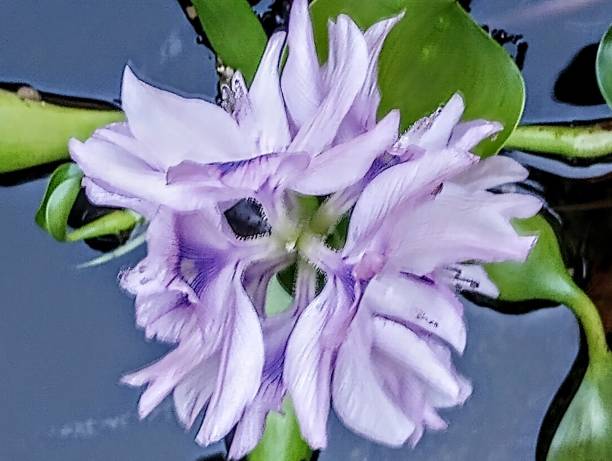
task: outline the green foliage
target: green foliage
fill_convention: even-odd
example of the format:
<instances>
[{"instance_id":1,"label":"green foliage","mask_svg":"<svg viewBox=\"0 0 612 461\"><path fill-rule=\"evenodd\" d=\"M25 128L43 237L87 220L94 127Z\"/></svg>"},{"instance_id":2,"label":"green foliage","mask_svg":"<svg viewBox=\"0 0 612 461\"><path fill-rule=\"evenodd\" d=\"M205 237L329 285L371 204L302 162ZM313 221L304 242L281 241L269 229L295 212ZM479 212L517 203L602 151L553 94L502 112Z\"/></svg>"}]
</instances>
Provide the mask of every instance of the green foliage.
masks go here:
<instances>
[{"instance_id":1,"label":"green foliage","mask_svg":"<svg viewBox=\"0 0 612 461\"><path fill-rule=\"evenodd\" d=\"M263 438L258 445L247 457L247 461L310 461L312 456L312 452L308 445L301 437L298 423L290 401L286 399L283 409L283 413L271 413L267 416L266 423L266 427Z\"/></svg>"},{"instance_id":2,"label":"green foliage","mask_svg":"<svg viewBox=\"0 0 612 461\"><path fill-rule=\"evenodd\" d=\"M599 46L596 63L596 71L598 83L602 94L610 107L612 108L612 24L602 38Z\"/></svg>"},{"instance_id":3,"label":"green foliage","mask_svg":"<svg viewBox=\"0 0 612 461\"><path fill-rule=\"evenodd\" d=\"M579 389L562 420L553 440L546 461L609 461L612 457L612 356L608 353L606 361L591 364L588 369Z\"/></svg>"},{"instance_id":4,"label":"green foliage","mask_svg":"<svg viewBox=\"0 0 612 461\"><path fill-rule=\"evenodd\" d=\"M75 230L68 232L68 218L81 188L81 182L83 174L78 166L73 163L66 163L58 167L51 175L43 199L35 216L36 223L58 241L74 241L115 234L132 229L141 219L136 213L125 210L117 210L101 217Z\"/></svg>"},{"instance_id":5,"label":"green foliage","mask_svg":"<svg viewBox=\"0 0 612 461\"><path fill-rule=\"evenodd\" d=\"M90 136L95 129L107 124L124 119L121 111L111 111L64 107L40 101L30 100L19 97L16 93L0 90L0 174L68 158L67 144L69 139L73 137L83 140Z\"/></svg>"},{"instance_id":6,"label":"green foliage","mask_svg":"<svg viewBox=\"0 0 612 461\"><path fill-rule=\"evenodd\" d=\"M83 174L77 165L73 163L68 163L60 166L55 170L51 176L45 193L43 199L35 216L35 220L39 226L45 230L58 241L64 241L66 237L67 225L68 218L81 187L81 181Z\"/></svg>"},{"instance_id":7,"label":"green foliage","mask_svg":"<svg viewBox=\"0 0 612 461\"><path fill-rule=\"evenodd\" d=\"M209 40L217 55L224 64L241 71L248 84L254 76L267 42L267 37L259 20L246 0L193 0L193 4L196 10L198 17Z\"/></svg>"},{"instance_id":8,"label":"green foliage","mask_svg":"<svg viewBox=\"0 0 612 461\"><path fill-rule=\"evenodd\" d=\"M364 29L379 20L405 11L405 16L389 35L380 58L379 80L382 96L380 116L395 108L400 108L404 130L420 118L431 113L458 91L464 96L467 108L465 119L483 118L502 122L505 128L494 141L485 141L476 150L481 155L494 154L500 149L519 121L524 107L524 83L520 72L506 51L485 33L454 0L376 0L372 1L354 0L315 0L312 9L317 45L321 62L327 59L327 20L345 12Z\"/></svg>"}]
</instances>

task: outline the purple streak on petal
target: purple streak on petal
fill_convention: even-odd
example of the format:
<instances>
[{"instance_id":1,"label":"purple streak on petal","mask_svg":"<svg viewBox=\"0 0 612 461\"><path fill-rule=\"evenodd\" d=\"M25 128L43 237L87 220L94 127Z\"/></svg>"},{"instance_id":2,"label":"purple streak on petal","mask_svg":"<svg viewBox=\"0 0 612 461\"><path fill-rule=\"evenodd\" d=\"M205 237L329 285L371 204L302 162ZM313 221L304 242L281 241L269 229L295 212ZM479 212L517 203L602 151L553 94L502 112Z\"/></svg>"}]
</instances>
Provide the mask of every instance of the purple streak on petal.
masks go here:
<instances>
[{"instance_id":1,"label":"purple streak on petal","mask_svg":"<svg viewBox=\"0 0 612 461\"><path fill-rule=\"evenodd\" d=\"M333 68L329 68L330 76L330 89L315 113L300 129L290 146L289 150L305 152L315 156L330 146L336 135L342 121L352 105L357 94L363 84L368 63L367 46L362 33L352 20L346 16L342 15L338 17L337 32L329 49L335 49L337 59Z\"/></svg>"},{"instance_id":2,"label":"purple streak on petal","mask_svg":"<svg viewBox=\"0 0 612 461\"><path fill-rule=\"evenodd\" d=\"M312 118L317 111L323 97L322 85L318 60L315 48L312 27L308 10L308 0L294 0L290 15L288 37L289 54L282 75L281 85L290 118L295 129L298 130Z\"/></svg>"},{"instance_id":3,"label":"purple streak on petal","mask_svg":"<svg viewBox=\"0 0 612 461\"><path fill-rule=\"evenodd\" d=\"M284 365L285 351L289 335L295 324L295 319L291 311L265 319L262 326L265 344L265 361L260 388L254 400L247 408L236 428L229 455L231 459L240 459L253 450L263 434L267 414L271 411L280 411L286 390L282 377Z\"/></svg>"},{"instance_id":4,"label":"purple streak on petal","mask_svg":"<svg viewBox=\"0 0 612 461\"><path fill-rule=\"evenodd\" d=\"M260 317L265 317L265 307L267 291L268 286L271 280L277 273L290 265L292 261L291 257L287 254L283 254L275 258L268 258L256 262L247 268L244 273L243 282L244 287Z\"/></svg>"},{"instance_id":5,"label":"purple streak on petal","mask_svg":"<svg viewBox=\"0 0 612 461\"><path fill-rule=\"evenodd\" d=\"M225 436L239 420L246 406L251 403L256 394L260 384L264 362L264 346L261 328L257 315L237 276L232 283L233 310L229 313L228 322L232 325L231 332L225 335L222 346L220 368L216 386L214 391L201 428L196 438L198 442L206 445L219 440Z\"/></svg>"},{"instance_id":6,"label":"purple streak on petal","mask_svg":"<svg viewBox=\"0 0 612 461\"><path fill-rule=\"evenodd\" d=\"M342 144L336 146L314 157L305 175L298 179L292 188L301 193L311 195L326 195L339 190L344 189L360 181L369 170L374 160L392 146L396 139L399 126L399 111L392 111L373 129Z\"/></svg>"}]
</instances>

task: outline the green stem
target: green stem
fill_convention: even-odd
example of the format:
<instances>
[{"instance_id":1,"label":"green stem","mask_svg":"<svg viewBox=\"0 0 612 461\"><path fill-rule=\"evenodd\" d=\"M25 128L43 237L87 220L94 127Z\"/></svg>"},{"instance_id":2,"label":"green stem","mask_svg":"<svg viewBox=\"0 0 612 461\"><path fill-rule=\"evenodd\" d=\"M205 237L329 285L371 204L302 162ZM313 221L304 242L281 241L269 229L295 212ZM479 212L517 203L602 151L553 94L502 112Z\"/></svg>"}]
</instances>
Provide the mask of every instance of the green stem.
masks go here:
<instances>
[{"instance_id":1,"label":"green stem","mask_svg":"<svg viewBox=\"0 0 612 461\"><path fill-rule=\"evenodd\" d=\"M519 126L506 141L505 148L545 153L573 158L586 159L592 159L612 154L612 125L609 122L583 126L566 126L544 125Z\"/></svg>"},{"instance_id":2,"label":"green stem","mask_svg":"<svg viewBox=\"0 0 612 461\"><path fill-rule=\"evenodd\" d=\"M583 327L586 336L590 363L595 364L603 362L610 359L610 351L607 345L605 332L600 315L596 307L587 295L577 286L572 282L572 286L565 296L562 302L572 310Z\"/></svg>"},{"instance_id":3,"label":"green stem","mask_svg":"<svg viewBox=\"0 0 612 461\"><path fill-rule=\"evenodd\" d=\"M129 210L116 210L71 232L66 236L66 240L72 242L81 240L94 238L106 235L117 235L124 231L130 230L143 219L141 216Z\"/></svg>"}]
</instances>

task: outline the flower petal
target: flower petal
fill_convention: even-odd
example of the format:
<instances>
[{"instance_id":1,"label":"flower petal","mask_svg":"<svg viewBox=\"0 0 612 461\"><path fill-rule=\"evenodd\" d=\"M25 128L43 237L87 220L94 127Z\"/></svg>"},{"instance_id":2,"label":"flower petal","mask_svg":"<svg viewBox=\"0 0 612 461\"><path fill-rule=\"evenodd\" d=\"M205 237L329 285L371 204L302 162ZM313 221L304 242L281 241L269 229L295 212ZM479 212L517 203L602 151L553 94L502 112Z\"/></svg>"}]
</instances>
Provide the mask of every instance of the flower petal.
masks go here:
<instances>
[{"instance_id":1,"label":"flower petal","mask_svg":"<svg viewBox=\"0 0 612 461\"><path fill-rule=\"evenodd\" d=\"M281 84L289 115L293 125L298 130L314 116L321 102L323 95L319 64L315 48L312 26L310 19L307 0L294 0L292 6L289 22L288 40L289 54L282 75Z\"/></svg>"},{"instance_id":2,"label":"flower petal","mask_svg":"<svg viewBox=\"0 0 612 461\"><path fill-rule=\"evenodd\" d=\"M537 213L542 203L534 197L521 194L494 194L486 192L471 193L459 187L447 183L441 193L436 196L434 200L424 203L398 220L391 236L385 236L389 241L394 241L393 260L402 270L418 275L428 274L438 268L465 261L488 262L496 262L510 260L520 261L524 260L535 243L536 237L524 237L517 234L510 221L514 217L525 218Z\"/></svg>"},{"instance_id":3,"label":"flower petal","mask_svg":"<svg viewBox=\"0 0 612 461\"><path fill-rule=\"evenodd\" d=\"M228 114L219 107L203 100L182 97L170 92L159 89L145 83L137 78L129 66L126 66L123 77L122 94L122 107L126 114L130 129L134 136L145 145L158 164L166 167L177 164L185 160L208 162L249 158L254 151L254 147L242 136L236 123Z\"/></svg>"},{"instance_id":4,"label":"flower petal","mask_svg":"<svg viewBox=\"0 0 612 461\"><path fill-rule=\"evenodd\" d=\"M452 147L463 150L470 151L482 141L503 130L503 126L501 123L484 120L475 120L457 124L453 130L449 142Z\"/></svg>"},{"instance_id":5,"label":"flower petal","mask_svg":"<svg viewBox=\"0 0 612 461\"><path fill-rule=\"evenodd\" d=\"M399 447L405 442L415 429L415 424L404 413L399 405L391 399L383 387L380 377L376 373L374 369L375 364L370 361L372 341L371 325L358 313L352 323L347 338L339 349L334 372L332 384L333 405L336 412L345 425L357 433L373 441L395 447Z\"/></svg>"},{"instance_id":6,"label":"flower petal","mask_svg":"<svg viewBox=\"0 0 612 461\"><path fill-rule=\"evenodd\" d=\"M481 160L470 168L452 178L451 182L461 186L468 190L473 191L490 189L505 184L524 181L528 176L528 170L515 160L501 155L496 156Z\"/></svg>"},{"instance_id":7,"label":"flower petal","mask_svg":"<svg viewBox=\"0 0 612 461\"><path fill-rule=\"evenodd\" d=\"M330 75L330 89L319 106L316 113L301 127L290 146L289 150L305 152L316 155L323 151L332 143L345 116L348 112L363 84L368 64L368 58L367 47L364 36L355 23L346 16L342 15L338 17L337 29L338 29L330 48L334 48L337 57L334 67L329 69Z\"/></svg>"},{"instance_id":8,"label":"flower petal","mask_svg":"<svg viewBox=\"0 0 612 461\"><path fill-rule=\"evenodd\" d=\"M404 367L410 372L415 374L438 391L455 399L460 394L460 387L453 374L430 348L426 342L409 329L395 322L378 317L373 320L374 336L374 344L377 349L396 361L398 365Z\"/></svg>"},{"instance_id":9,"label":"flower petal","mask_svg":"<svg viewBox=\"0 0 612 461\"><path fill-rule=\"evenodd\" d=\"M240 278L235 276L231 287L233 300L232 310L229 315L229 325L222 348L219 376L204 421L196 439L200 443L206 445L219 440L227 434L237 422L245 408L254 398L260 386L264 359L264 348L261 327L257 316L249 299L240 282ZM225 305L225 310L230 307Z\"/></svg>"},{"instance_id":10,"label":"flower petal","mask_svg":"<svg viewBox=\"0 0 612 461\"><path fill-rule=\"evenodd\" d=\"M251 111L240 123L241 128L245 127L253 132L257 143L259 152L264 153L279 152L288 146L291 140L283 96L281 92L278 68L286 34L282 32L276 32L270 39L248 94L251 106Z\"/></svg>"},{"instance_id":11,"label":"flower petal","mask_svg":"<svg viewBox=\"0 0 612 461\"><path fill-rule=\"evenodd\" d=\"M460 301L445 287L438 286L432 281L423 281L403 275L387 273L372 279L367 287L362 303L367 305L373 313L403 324L409 328L415 328L435 335L452 345L459 353L463 352L466 342L466 328L462 317L463 307Z\"/></svg>"},{"instance_id":12,"label":"flower petal","mask_svg":"<svg viewBox=\"0 0 612 461\"><path fill-rule=\"evenodd\" d=\"M477 161L476 157L461 151L446 149L422 156L418 158L392 167L384 171L374 178L365 189L356 204L352 214L344 253L349 254L367 242L369 237L374 230L379 229L386 217L392 217L394 210L404 202L413 202L430 194L446 179L465 169Z\"/></svg>"},{"instance_id":13,"label":"flower petal","mask_svg":"<svg viewBox=\"0 0 612 461\"><path fill-rule=\"evenodd\" d=\"M392 111L373 129L342 144L335 146L315 157L312 161L306 173L291 187L302 194L315 195L326 195L350 186L363 178L376 158L384 153L386 149L392 146L396 139L399 126L399 111Z\"/></svg>"},{"instance_id":14,"label":"flower petal","mask_svg":"<svg viewBox=\"0 0 612 461\"><path fill-rule=\"evenodd\" d=\"M303 436L313 449L321 449L327 445L327 422L330 406L330 388L332 369L333 348L324 342L325 337L339 332L327 332L327 325L334 312L340 306L346 308L349 303L333 279L327 283L323 290L304 311L300 316L290 337L287 347L284 374L285 383L291 396Z\"/></svg>"}]
</instances>

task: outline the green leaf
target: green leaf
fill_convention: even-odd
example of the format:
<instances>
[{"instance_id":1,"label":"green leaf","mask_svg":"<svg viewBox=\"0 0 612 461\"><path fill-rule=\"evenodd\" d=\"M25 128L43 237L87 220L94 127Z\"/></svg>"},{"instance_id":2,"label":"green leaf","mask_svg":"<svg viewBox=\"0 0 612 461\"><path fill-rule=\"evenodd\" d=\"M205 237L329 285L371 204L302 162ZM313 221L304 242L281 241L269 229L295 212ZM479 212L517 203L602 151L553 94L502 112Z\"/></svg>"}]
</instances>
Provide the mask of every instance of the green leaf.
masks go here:
<instances>
[{"instance_id":1,"label":"green leaf","mask_svg":"<svg viewBox=\"0 0 612 461\"><path fill-rule=\"evenodd\" d=\"M568 306L574 313L584 328L589 352L589 367L577 394L572 401L554 437L548 457L548 461L606 461L612 453L612 357L607 347L605 334L599 313L588 297L573 281L564 264L554 231L543 217L536 216L530 219L514 221L514 226L521 235L538 235L537 243L524 263L508 262L487 265L486 270L500 290L500 299L510 301L520 301L536 299L550 300Z\"/></svg>"},{"instance_id":2,"label":"green leaf","mask_svg":"<svg viewBox=\"0 0 612 461\"><path fill-rule=\"evenodd\" d=\"M612 457L612 355L609 353L605 361L589 365L584 379L566 412L554 437L546 461L609 461Z\"/></svg>"},{"instance_id":3,"label":"green leaf","mask_svg":"<svg viewBox=\"0 0 612 461\"><path fill-rule=\"evenodd\" d=\"M111 111L64 107L40 101L24 99L12 92L0 90L0 173L5 173L59 160L68 158L67 144L69 139L73 137L84 140L97 128L123 119L123 113L119 111Z\"/></svg>"},{"instance_id":4,"label":"green leaf","mask_svg":"<svg viewBox=\"0 0 612 461\"><path fill-rule=\"evenodd\" d=\"M524 83L520 72L506 51L485 33L454 0L315 0L311 7L319 56L322 62L327 59L327 20L345 12L364 29L379 20L405 11L405 16L389 35L380 58L379 77L382 99L379 116L394 108L400 108L404 130L420 118L429 114L446 101L458 90L466 100L465 119L483 118L502 122L505 128L493 141L485 141L475 150L483 156L496 153L516 126L522 114L525 96Z\"/></svg>"},{"instance_id":5,"label":"green leaf","mask_svg":"<svg viewBox=\"0 0 612 461\"><path fill-rule=\"evenodd\" d=\"M35 219L38 225L49 233L57 240L61 241L65 241L68 217L76 199L81 187L81 181L83 174L77 165L73 163L69 163L61 165L52 173L42 201L36 214Z\"/></svg>"},{"instance_id":6,"label":"green leaf","mask_svg":"<svg viewBox=\"0 0 612 461\"><path fill-rule=\"evenodd\" d=\"M608 105L612 108L612 26L611 24L607 31L602 38L598 50L596 64L596 71L599 87Z\"/></svg>"},{"instance_id":7,"label":"green leaf","mask_svg":"<svg viewBox=\"0 0 612 461\"><path fill-rule=\"evenodd\" d=\"M193 4L203 28L215 52L224 64L241 71L248 84L255 74L267 42L267 37L259 20L246 0L193 0Z\"/></svg>"},{"instance_id":8,"label":"green leaf","mask_svg":"<svg viewBox=\"0 0 612 461\"><path fill-rule=\"evenodd\" d=\"M76 241L109 235L116 234L133 229L138 222L142 219L139 215L129 210L117 210L103 216L67 234L66 241Z\"/></svg>"}]
</instances>

